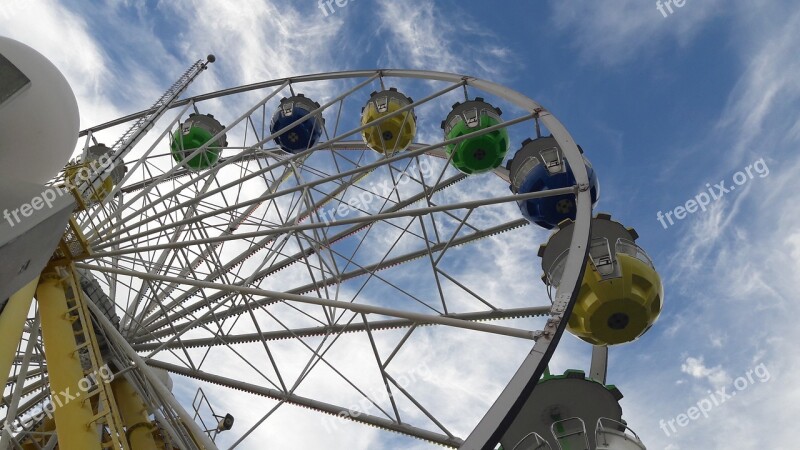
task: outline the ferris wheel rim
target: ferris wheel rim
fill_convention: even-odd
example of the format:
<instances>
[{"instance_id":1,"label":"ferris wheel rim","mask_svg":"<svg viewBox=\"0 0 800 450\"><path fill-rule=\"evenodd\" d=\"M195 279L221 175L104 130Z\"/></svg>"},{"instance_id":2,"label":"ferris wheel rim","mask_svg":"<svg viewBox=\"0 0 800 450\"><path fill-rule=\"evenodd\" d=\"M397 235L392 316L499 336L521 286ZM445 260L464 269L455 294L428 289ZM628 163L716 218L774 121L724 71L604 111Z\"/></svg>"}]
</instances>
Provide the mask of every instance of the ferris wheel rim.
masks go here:
<instances>
[{"instance_id":1,"label":"ferris wheel rim","mask_svg":"<svg viewBox=\"0 0 800 450\"><path fill-rule=\"evenodd\" d=\"M453 83L461 81L487 92L505 99L530 112L543 109L539 103L516 91L499 84L473 76L449 72L406 69L368 69L364 70L325 72L298 76L283 77L215 91L186 98L173 103L170 109L229 95L278 86L285 83L299 83L354 78L367 78L371 76L405 78L438 81L445 81ZM95 132L130 122L154 111L154 109L146 109L84 129L79 132L79 137L83 137Z\"/></svg>"}]
</instances>

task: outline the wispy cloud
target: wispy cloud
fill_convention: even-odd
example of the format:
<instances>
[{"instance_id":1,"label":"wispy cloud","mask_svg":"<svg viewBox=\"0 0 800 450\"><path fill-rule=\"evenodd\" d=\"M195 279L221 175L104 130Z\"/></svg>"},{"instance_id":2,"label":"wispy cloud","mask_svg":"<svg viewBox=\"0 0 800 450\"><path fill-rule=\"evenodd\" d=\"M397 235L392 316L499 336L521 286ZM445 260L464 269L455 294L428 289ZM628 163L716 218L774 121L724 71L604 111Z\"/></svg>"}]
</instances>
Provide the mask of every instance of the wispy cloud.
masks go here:
<instances>
[{"instance_id":1,"label":"wispy cloud","mask_svg":"<svg viewBox=\"0 0 800 450\"><path fill-rule=\"evenodd\" d=\"M508 76L515 59L508 48L504 47L496 35L486 31L478 24L455 9L445 11L432 0L424 0L415 3L399 2L381 2L378 13L381 20L381 26L375 33L392 36L385 43L385 54L381 62L388 65L421 69L461 73L490 78L497 82Z\"/></svg>"},{"instance_id":2,"label":"wispy cloud","mask_svg":"<svg viewBox=\"0 0 800 450\"><path fill-rule=\"evenodd\" d=\"M796 75L800 70L800 61L797 56L798 37L796 31L800 26L800 12L796 9L787 11L774 5L763 5L764 9L757 15L750 14L741 18L742 28L748 31L744 36L738 36L737 42L744 50L742 56L743 74L731 94L719 124L721 130L735 130L738 138L733 142L734 158L739 158L743 154L756 152L763 148L765 138L770 146L783 147L787 145L796 145L798 138L791 131L797 124L796 114L783 114L787 111L796 111L796 101L800 94L800 81Z\"/></svg>"},{"instance_id":3,"label":"wispy cloud","mask_svg":"<svg viewBox=\"0 0 800 450\"><path fill-rule=\"evenodd\" d=\"M609 66L630 62L634 59L654 60L656 55L668 46L664 45L671 42L683 46L688 45L706 23L713 17L722 15L726 10L722 1L714 0L699 2L689 2L672 16L666 18L658 11L655 1L625 0L611 3L607 2L583 2L578 0L550 1L555 26L571 41L580 56L588 63L598 63Z\"/></svg>"},{"instance_id":4,"label":"wispy cloud","mask_svg":"<svg viewBox=\"0 0 800 450\"><path fill-rule=\"evenodd\" d=\"M684 355L672 370L688 374L694 380L715 385L760 361L786 369L799 363L787 343L799 335L789 319L799 311L794 287L799 281L796 260L798 226L795 219L800 213L799 196L795 193L798 137L791 131L796 125L796 105L799 97L796 49L800 42L796 30L800 13L759 2L760 14L753 14L754 4L732 3L726 10L734 16L733 26L728 31L739 49L738 58L742 71L716 126L709 129L707 136L697 136L705 148L725 148L718 157L719 164L708 168L708 172L727 174L739 169L747 159L764 157L775 170L769 177L697 217L679 234L665 274L667 302L663 335L667 342L693 341L692 352L725 352L712 367L701 357ZM774 384L760 386L738 396L732 406L720 409L711 419L694 424L667 440L655 430L655 424L647 424L640 430L651 437L648 445L682 448L719 448L734 445L738 448L782 447L793 441L787 432L768 436L758 432L760 422L752 417L770 417L782 421L771 412L775 409L796 410L795 400L784 395L799 388L789 379L779 388ZM661 398L676 411L682 407L673 393L665 393ZM688 3L680 16L687 16L693 4ZM762 317L769 321L769 327L757 326ZM746 330L744 337L729 330ZM717 432L721 429L735 431L731 434ZM709 180L697 180L698 187Z\"/></svg>"}]
</instances>

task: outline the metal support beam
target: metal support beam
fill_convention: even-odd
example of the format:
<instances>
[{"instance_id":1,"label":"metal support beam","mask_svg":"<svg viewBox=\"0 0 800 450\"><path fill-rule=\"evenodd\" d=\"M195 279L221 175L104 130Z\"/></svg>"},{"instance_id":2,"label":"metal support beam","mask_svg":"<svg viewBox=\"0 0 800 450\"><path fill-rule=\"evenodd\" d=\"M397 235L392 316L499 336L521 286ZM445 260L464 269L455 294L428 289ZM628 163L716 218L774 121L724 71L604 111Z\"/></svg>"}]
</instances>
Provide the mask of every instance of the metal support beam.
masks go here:
<instances>
[{"instance_id":1,"label":"metal support beam","mask_svg":"<svg viewBox=\"0 0 800 450\"><path fill-rule=\"evenodd\" d=\"M267 397L341 417L409 435L450 447L457 447L462 441L457 438L419 428L403 423L399 423L386 418L363 413L356 414L346 408L285 392L201 371L191 370L181 366L154 360L148 360L147 365L164 369L170 372L220 385L245 391L250 393Z\"/></svg>"},{"instance_id":2,"label":"metal support beam","mask_svg":"<svg viewBox=\"0 0 800 450\"><path fill-rule=\"evenodd\" d=\"M299 338L306 338L314 336L326 336L332 334L359 332L365 331L366 325L362 323L349 323L283 330L269 331L236 335L216 336L207 338L185 339L171 342L166 345L162 342L131 344L136 351L147 351L159 348L166 349L178 348L182 346L187 348L198 347L207 347L217 345L245 343L250 342ZM540 307L519 308L479 312L459 313L452 313L445 316L461 320L481 322L491 320L498 320L547 315L551 308L547 306ZM371 331L391 330L416 326L416 322L406 319L371 321L369 327Z\"/></svg>"},{"instance_id":3,"label":"metal support beam","mask_svg":"<svg viewBox=\"0 0 800 450\"><path fill-rule=\"evenodd\" d=\"M157 280L178 283L207 288L273 298L277 301L285 300L308 304L348 310L359 313L383 315L408 319L421 324L436 324L491 333L525 339L535 339L535 333L531 331L481 323L475 323L460 319L412 312L389 308L299 295L242 286L232 286L227 284L206 282L197 280L165 276L115 268L76 263L75 267L102 272L114 273L131 276L146 280Z\"/></svg>"},{"instance_id":4,"label":"metal support beam","mask_svg":"<svg viewBox=\"0 0 800 450\"><path fill-rule=\"evenodd\" d=\"M399 218L424 216L433 213L475 208L505 203L518 202L536 198L541 198L576 193L576 187L567 187L542 191L498 197L491 199L478 200L404 210L385 213L378 213L354 218L337 220L333 225L369 224L379 220L387 220ZM254 232L218 236L204 239L188 240L176 243L160 244L149 246L134 246L125 249L112 251L98 251L104 248L111 247L109 243L96 248L91 258L103 258L114 256L173 248L179 248L188 246L209 244L283 234L289 232L305 231L314 229L327 228L331 226L323 222L314 222L301 224L271 228ZM244 206L254 203L251 199L238 204ZM146 233L140 233L136 237L141 237L157 230L151 230ZM198 220L213 214L207 213L197 217ZM160 227L158 231L169 229L171 225ZM180 225L183 221L174 222L175 226ZM132 237L117 242L130 241ZM266 196L259 199L267 200ZM217 214L221 209L212 213Z\"/></svg>"},{"instance_id":5,"label":"metal support beam","mask_svg":"<svg viewBox=\"0 0 800 450\"><path fill-rule=\"evenodd\" d=\"M7 417L12 418L16 417L20 399L21 399L30 360L38 339L39 323L38 315L35 320L29 336L19 373L8 408ZM9 441L12 437L10 429L6 427L0 433L0 449L7 448Z\"/></svg>"},{"instance_id":6,"label":"metal support beam","mask_svg":"<svg viewBox=\"0 0 800 450\"><path fill-rule=\"evenodd\" d=\"M310 284L289 290L288 293L303 295L313 291L320 286L330 286L363 275L373 275L378 271L427 255L427 249L394 258L386 259L378 263L365 266L360 266L354 270L326 278ZM141 334L143 338L150 340L167 336L170 330L156 331L181 318L196 312L204 307L214 304L213 310L219 308L217 301L224 299L229 294L222 292L211 295L207 301L200 301L188 306L182 306L180 311L173 314L161 316L158 320L152 320L145 333ZM308 247L305 251L299 252L281 261L257 272L245 280L237 281L235 285L257 284L260 280L297 261L302 257L309 255L314 247ZM449 243L450 247L461 245L479 239L526 225L528 221L520 220L487 229L454 239ZM229 308L223 311L217 311L213 314L203 314L206 318L195 326L198 326L245 312L251 308L263 306L274 302L269 299L262 299ZM443 251L448 244L441 243L429 248L434 251ZM174 305L178 305L187 294L182 295L166 307L174 309ZM199 291L199 287L185 291L191 293ZM207 277L205 281L214 281Z\"/></svg>"},{"instance_id":7,"label":"metal support beam","mask_svg":"<svg viewBox=\"0 0 800 450\"><path fill-rule=\"evenodd\" d=\"M50 388L54 395L59 397L60 406L53 402L53 415L55 420L60 448L69 449L101 450L101 441L97 429L94 425L94 415L90 400L78 398L61 403L60 393L69 392L79 394L79 382L85 377L77 350L78 346L73 329L73 323L69 317L69 309L62 281L55 273L42 274L42 280L37 289L37 296L40 314L45 355L49 367L59 369L49 371Z\"/></svg>"},{"instance_id":8,"label":"metal support beam","mask_svg":"<svg viewBox=\"0 0 800 450\"><path fill-rule=\"evenodd\" d=\"M603 384L606 384L608 356L608 346L593 346L590 370L590 378L591 378Z\"/></svg>"},{"instance_id":9,"label":"metal support beam","mask_svg":"<svg viewBox=\"0 0 800 450\"><path fill-rule=\"evenodd\" d=\"M148 411L142 400L135 391L129 382L123 377L117 377L112 383L112 387L116 401L120 411L124 425L127 430L126 435L132 449L139 450L158 450L152 433L153 425L148 418Z\"/></svg>"},{"instance_id":10,"label":"metal support beam","mask_svg":"<svg viewBox=\"0 0 800 450\"><path fill-rule=\"evenodd\" d=\"M115 347L123 352L135 365L137 369L162 401L176 413L185 427L189 431L197 446L201 450L217 450L216 446L178 402L161 380L146 364L143 358L137 354L97 305L90 301L86 303L92 312L94 318L104 329L106 337L114 343Z\"/></svg>"},{"instance_id":11,"label":"metal support beam","mask_svg":"<svg viewBox=\"0 0 800 450\"><path fill-rule=\"evenodd\" d=\"M0 378L7 378L9 374L16 355L17 349L22 335L25 322L39 279L38 275L37 277L11 296L0 313Z\"/></svg>"}]
</instances>

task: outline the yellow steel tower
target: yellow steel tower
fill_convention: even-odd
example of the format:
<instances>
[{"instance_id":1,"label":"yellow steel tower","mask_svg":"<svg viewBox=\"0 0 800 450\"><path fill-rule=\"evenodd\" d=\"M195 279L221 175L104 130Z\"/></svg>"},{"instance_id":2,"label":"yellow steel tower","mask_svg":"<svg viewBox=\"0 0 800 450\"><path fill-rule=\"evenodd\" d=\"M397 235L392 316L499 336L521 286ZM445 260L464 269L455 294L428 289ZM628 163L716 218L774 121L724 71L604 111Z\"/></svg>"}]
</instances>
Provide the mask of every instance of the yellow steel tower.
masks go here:
<instances>
[{"instance_id":1,"label":"yellow steel tower","mask_svg":"<svg viewBox=\"0 0 800 450\"><path fill-rule=\"evenodd\" d=\"M0 423L0 448L80 450L120 449L129 450L163 450L177 448L215 449L207 435L176 402L158 374L147 368L135 352L120 347L122 340L114 326L114 307L90 275L75 268L74 260L89 257L90 249L73 215L103 201L127 171L121 158L213 58L195 63L112 148L87 143L82 157L64 164L76 145L79 125L77 102L68 84L57 68L38 52L18 42L0 36L0 161L3 220L0 233L0 373L10 377L6 384L12 394L1 399L8 412Z\"/></svg>"}]
</instances>

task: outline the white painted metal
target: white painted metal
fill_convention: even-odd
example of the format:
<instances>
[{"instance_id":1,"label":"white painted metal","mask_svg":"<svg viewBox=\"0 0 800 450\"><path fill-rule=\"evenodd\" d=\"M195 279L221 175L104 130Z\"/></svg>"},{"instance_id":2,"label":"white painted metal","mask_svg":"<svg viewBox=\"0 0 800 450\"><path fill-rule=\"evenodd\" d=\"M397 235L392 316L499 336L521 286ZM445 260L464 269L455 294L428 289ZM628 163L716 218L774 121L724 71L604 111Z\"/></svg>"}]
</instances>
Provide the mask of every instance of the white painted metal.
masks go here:
<instances>
[{"instance_id":1,"label":"white painted metal","mask_svg":"<svg viewBox=\"0 0 800 450\"><path fill-rule=\"evenodd\" d=\"M79 127L79 115L77 102L72 90L65 78L52 62L31 47L6 37L0 36L0 55L21 71L31 82L0 105L0 178L4 192L16 182L43 184L57 175L75 149Z\"/></svg>"},{"instance_id":2,"label":"white painted metal","mask_svg":"<svg viewBox=\"0 0 800 450\"><path fill-rule=\"evenodd\" d=\"M231 142L217 165L201 173L187 170L170 160L167 138L180 117L170 117L154 124L154 137L130 148L125 163L132 169L110 195L105 206L76 214L92 244L94 254L76 266L90 271L115 300L124 325L119 336L108 328L112 352L131 372L146 398L162 400L167 393L151 372L128 365L133 360L225 386L238 387L279 400L275 408L291 402L335 415L348 409L321 398L303 398L293 393L315 366L324 366L376 408L377 414L352 414L347 418L446 445L472 449L493 447L527 399L558 342L586 253L591 208L584 165L576 163L576 187L519 196L506 195L507 171L499 167L489 181L506 194L457 198L447 194L469 178L448 172L443 147L471 137L414 145L407 151L379 158L348 139L378 122L357 126L340 121L342 105L351 104L380 79L428 80L440 83L406 109L437 101L463 87L487 93L518 109L498 128L531 125L536 117L555 135L569 162L582 160L569 134L544 108L518 93L472 77L437 72L389 70L343 72L289 78L235 88L173 102L171 108L203 107L208 100L234 105L226 132ZM563 281L552 305L546 297L523 308L508 308L452 272L449 256L481 239L492 239L526 225L522 218L504 218L478 225L482 211L525 199L574 192L578 200L578 218ZM536 341L529 355L503 393L466 441L448 431L452 427L429 407L428 400L405 388L392 371L404 349L411 348L424 324L471 333L489 333ZM340 89L314 113L328 114L324 141L300 154L290 155L270 146L277 133L269 133L270 100L284 87L312 89L319 84ZM360 356L374 359L375 370L392 403L385 410L337 366L329 352L347 332L364 342L371 350ZM374 208L355 208L351 217L326 217L331 208L344 204L347 196L367 192L369 179L376 184L388 183L389 191L376 197ZM245 370L258 374L246 382L214 374L202 354L224 351ZM275 348L287 341L307 351L305 366L298 376L290 376ZM392 279L410 269L424 271L433 294L428 298ZM429 421L425 427L409 425L394 396L402 398ZM86 130L83 135L101 136L105 129L154 114L150 109ZM177 429L176 417L183 415L178 403L154 411L161 424ZM384 350L375 341L380 334L400 327L406 332L395 346ZM264 361L257 366L240 354L239 346L249 343L261 346ZM359 294L376 286L393 293L372 304ZM544 315L550 318L540 331L514 319ZM445 284L469 300L468 307L453 308ZM434 161L441 171L424 177L419 166ZM367 257L361 247L381 242L380 255ZM230 431L245 439L262 420L265 424L272 410L251 429ZM418 169L405 175L413 181L403 186L400 175L412 167ZM289 272L297 281L277 283ZM381 234L393 236L384 243Z\"/></svg>"}]
</instances>

